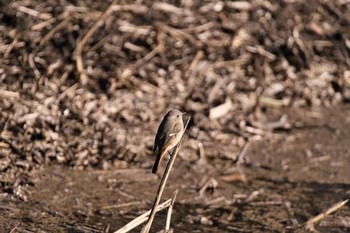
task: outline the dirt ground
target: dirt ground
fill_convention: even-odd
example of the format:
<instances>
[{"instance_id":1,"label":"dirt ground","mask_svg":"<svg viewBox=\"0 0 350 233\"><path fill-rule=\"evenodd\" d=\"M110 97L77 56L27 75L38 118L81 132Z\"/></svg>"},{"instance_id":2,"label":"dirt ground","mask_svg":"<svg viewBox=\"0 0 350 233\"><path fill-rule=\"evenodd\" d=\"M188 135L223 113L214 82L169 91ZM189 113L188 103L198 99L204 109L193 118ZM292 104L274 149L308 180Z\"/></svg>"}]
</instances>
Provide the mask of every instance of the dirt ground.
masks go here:
<instances>
[{"instance_id":1,"label":"dirt ground","mask_svg":"<svg viewBox=\"0 0 350 233\"><path fill-rule=\"evenodd\" d=\"M307 1L173 1L160 2L148 1L39 1L33 0L17 1L5 0L0 3L0 232L113 232L151 207L161 177L151 175L153 141L159 122L167 110L174 108L187 112L191 120L164 195L164 200L170 198L175 190L179 191L174 208L172 226L175 232L306 232L303 223L350 196L350 107L350 3L344 0L330 1L319 0ZM347 204L316 224L316 229L321 232L350 232L350 210ZM166 212L157 213L153 231L160 230L164 227ZM166 165L162 162L161 173Z\"/></svg>"}]
</instances>

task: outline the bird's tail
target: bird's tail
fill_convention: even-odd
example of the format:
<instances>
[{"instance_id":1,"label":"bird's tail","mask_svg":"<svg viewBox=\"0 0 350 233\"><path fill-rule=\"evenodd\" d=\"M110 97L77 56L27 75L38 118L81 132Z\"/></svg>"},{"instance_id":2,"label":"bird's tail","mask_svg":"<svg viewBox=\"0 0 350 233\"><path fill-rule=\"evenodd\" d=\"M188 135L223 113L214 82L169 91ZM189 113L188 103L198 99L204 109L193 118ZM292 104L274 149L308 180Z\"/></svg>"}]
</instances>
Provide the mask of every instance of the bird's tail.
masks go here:
<instances>
[{"instance_id":1,"label":"bird's tail","mask_svg":"<svg viewBox=\"0 0 350 233\"><path fill-rule=\"evenodd\" d=\"M161 160L165 154L167 150L165 149L161 150L157 155L156 160L153 166L152 171L153 174L157 174L156 173L158 169L159 164Z\"/></svg>"}]
</instances>

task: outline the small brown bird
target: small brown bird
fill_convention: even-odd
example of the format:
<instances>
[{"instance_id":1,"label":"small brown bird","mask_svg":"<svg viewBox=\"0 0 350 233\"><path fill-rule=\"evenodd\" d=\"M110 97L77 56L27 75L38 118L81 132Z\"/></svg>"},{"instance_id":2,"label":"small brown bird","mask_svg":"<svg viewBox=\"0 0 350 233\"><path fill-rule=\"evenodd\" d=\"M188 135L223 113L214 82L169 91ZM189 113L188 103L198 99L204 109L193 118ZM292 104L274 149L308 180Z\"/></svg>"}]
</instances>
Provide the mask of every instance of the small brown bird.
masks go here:
<instances>
[{"instance_id":1,"label":"small brown bird","mask_svg":"<svg viewBox=\"0 0 350 233\"><path fill-rule=\"evenodd\" d=\"M154 145L153 154L157 156L154 165L152 169L152 173L154 174L158 171L158 166L161 160L166 153L177 145L181 139L183 132L184 128L182 116L184 113L177 110L170 110L165 116L159 126L155 139Z\"/></svg>"}]
</instances>

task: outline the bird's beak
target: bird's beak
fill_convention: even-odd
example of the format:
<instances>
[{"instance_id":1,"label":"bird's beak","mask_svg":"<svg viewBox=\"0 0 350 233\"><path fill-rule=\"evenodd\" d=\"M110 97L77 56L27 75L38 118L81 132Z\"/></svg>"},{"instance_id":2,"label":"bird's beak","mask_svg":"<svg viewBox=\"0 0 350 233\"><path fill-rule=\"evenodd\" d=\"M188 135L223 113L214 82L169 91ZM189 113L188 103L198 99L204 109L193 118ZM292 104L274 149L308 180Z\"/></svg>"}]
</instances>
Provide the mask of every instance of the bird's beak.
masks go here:
<instances>
[{"instance_id":1,"label":"bird's beak","mask_svg":"<svg viewBox=\"0 0 350 233\"><path fill-rule=\"evenodd\" d=\"M186 115L188 113L186 112L182 112L182 115Z\"/></svg>"}]
</instances>

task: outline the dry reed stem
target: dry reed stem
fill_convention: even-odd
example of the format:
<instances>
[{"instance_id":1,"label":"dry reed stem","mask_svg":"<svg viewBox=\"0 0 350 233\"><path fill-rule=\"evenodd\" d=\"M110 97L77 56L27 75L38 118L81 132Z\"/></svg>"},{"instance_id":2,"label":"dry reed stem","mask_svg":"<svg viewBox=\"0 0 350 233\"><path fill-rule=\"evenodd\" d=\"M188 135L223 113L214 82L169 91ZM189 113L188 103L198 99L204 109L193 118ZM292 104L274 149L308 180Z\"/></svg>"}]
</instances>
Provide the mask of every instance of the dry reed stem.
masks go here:
<instances>
[{"instance_id":1,"label":"dry reed stem","mask_svg":"<svg viewBox=\"0 0 350 233\"><path fill-rule=\"evenodd\" d=\"M170 174L171 169L173 165L179 150L183 139L183 136L186 130L191 117L190 116L187 120L180 142L177 144L172 153L171 158L167 165L163 175L162 178L161 182L158 189L157 193L152 209L151 213L148 220L147 224L142 228L141 233L148 233L150 229L155 216L156 211L155 211L159 203L166 184L168 178Z\"/></svg>"},{"instance_id":2,"label":"dry reed stem","mask_svg":"<svg viewBox=\"0 0 350 233\"><path fill-rule=\"evenodd\" d=\"M318 222L327 216L336 211L345 205L348 201L348 199L345 200L340 202L339 202L334 205L325 211L307 221L304 225L305 225L305 228L311 231L313 231L315 230L314 225L317 221Z\"/></svg>"},{"instance_id":3,"label":"dry reed stem","mask_svg":"<svg viewBox=\"0 0 350 233\"><path fill-rule=\"evenodd\" d=\"M133 220L118 230L113 233L125 233L133 229L139 225L146 221L151 212L151 210L150 210L146 212ZM167 207L171 205L172 199L168 199L168 200L158 205L156 211L158 211L162 210Z\"/></svg>"},{"instance_id":4,"label":"dry reed stem","mask_svg":"<svg viewBox=\"0 0 350 233\"><path fill-rule=\"evenodd\" d=\"M167 218L165 230L167 233L170 229L170 225L172 212L173 206L175 202L176 197L178 192L178 190L175 190L172 200L168 209Z\"/></svg>"}]
</instances>

